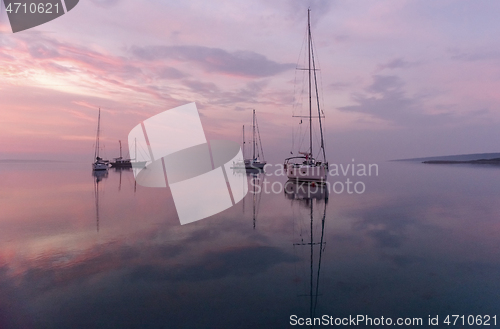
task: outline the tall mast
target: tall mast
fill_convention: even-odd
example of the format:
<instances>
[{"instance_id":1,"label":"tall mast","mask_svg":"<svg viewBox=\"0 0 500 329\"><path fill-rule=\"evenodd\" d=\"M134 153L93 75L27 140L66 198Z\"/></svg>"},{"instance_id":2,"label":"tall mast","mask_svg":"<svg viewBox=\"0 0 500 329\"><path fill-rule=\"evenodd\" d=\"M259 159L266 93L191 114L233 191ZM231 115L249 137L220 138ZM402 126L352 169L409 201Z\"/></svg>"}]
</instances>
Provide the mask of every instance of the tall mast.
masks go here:
<instances>
[{"instance_id":1,"label":"tall mast","mask_svg":"<svg viewBox=\"0 0 500 329\"><path fill-rule=\"evenodd\" d=\"M120 150L120 158L122 158L122 147L121 140L119 140Z\"/></svg>"},{"instance_id":2,"label":"tall mast","mask_svg":"<svg viewBox=\"0 0 500 329\"><path fill-rule=\"evenodd\" d=\"M242 128L243 132L243 139L242 143L243 151L243 157L245 160L245 131L244 126L245 128L244 124Z\"/></svg>"},{"instance_id":3,"label":"tall mast","mask_svg":"<svg viewBox=\"0 0 500 329\"><path fill-rule=\"evenodd\" d=\"M255 137L255 109L253 109L253 158L251 159L255 160L256 159L255 156L255 146L256 142Z\"/></svg>"},{"instance_id":4,"label":"tall mast","mask_svg":"<svg viewBox=\"0 0 500 329\"><path fill-rule=\"evenodd\" d=\"M98 118L98 124L96 140L95 158L99 157L99 149L100 147L99 142L100 124L100 109L99 107Z\"/></svg>"},{"instance_id":5,"label":"tall mast","mask_svg":"<svg viewBox=\"0 0 500 329\"><path fill-rule=\"evenodd\" d=\"M309 151L310 155L308 158L312 157L313 150L312 149L312 105L311 84L311 40L310 19L310 9L308 9L308 73L309 95L309 140L310 144Z\"/></svg>"}]
</instances>

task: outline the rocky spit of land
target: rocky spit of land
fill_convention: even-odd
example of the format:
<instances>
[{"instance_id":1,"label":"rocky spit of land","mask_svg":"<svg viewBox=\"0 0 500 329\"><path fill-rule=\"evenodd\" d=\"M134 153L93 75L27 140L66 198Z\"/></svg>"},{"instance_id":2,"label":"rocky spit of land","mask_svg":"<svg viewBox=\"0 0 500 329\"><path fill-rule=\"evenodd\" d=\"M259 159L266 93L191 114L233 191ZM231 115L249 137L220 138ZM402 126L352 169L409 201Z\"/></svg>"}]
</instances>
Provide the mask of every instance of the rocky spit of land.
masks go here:
<instances>
[{"instance_id":1,"label":"rocky spit of land","mask_svg":"<svg viewBox=\"0 0 500 329\"><path fill-rule=\"evenodd\" d=\"M410 161L419 162L427 164L479 164L500 165L500 153L482 153L478 154L469 154L446 156L441 156L421 158L406 159L396 160L394 161Z\"/></svg>"},{"instance_id":2,"label":"rocky spit of land","mask_svg":"<svg viewBox=\"0 0 500 329\"><path fill-rule=\"evenodd\" d=\"M495 158L491 159L483 159L464 161L443 160L434 160L424 161L421 163L432 164L485 164L496 165L500 165L500 158Z\"/></svg>"}]
</instances>

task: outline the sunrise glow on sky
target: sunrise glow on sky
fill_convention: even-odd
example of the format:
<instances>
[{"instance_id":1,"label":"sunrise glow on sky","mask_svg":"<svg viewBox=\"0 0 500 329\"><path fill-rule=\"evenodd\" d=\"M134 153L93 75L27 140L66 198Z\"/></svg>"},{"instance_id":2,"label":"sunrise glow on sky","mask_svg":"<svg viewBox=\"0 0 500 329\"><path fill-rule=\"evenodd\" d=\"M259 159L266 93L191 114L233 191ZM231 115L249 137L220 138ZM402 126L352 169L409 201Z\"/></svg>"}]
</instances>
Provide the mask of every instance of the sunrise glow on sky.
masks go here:
<instances>
[{"instance_id":1,"label":"sunrise glow on sky","mask_svg":"<svg viewBox=\"0 0 500 329\"><path fill-rule=\"evenodd\" d=\"M128 132L139 122L164 110L195 101L198 107L208 138L228 138L240 142L242 124L250 124L252 108L257 110L264 147L271 162L279 162L290 153L291 128L297 123L292 117L297 63L306 31L307 7L311 8L313 38L321 71L321 87L326 117L326 142L329 160L354 158L376 160L467 153L495 152L499 150L500 96L500 43L498 39L500 3L495 1L396 1L357 2L353 1L177 1L83 0L68 14L41 26L13 34L3 6L0 15L0 159L24 158L92 161L98 108L102 109L102 140L109 158L118 155L118 140L126 141Z\"/></svg>"}]
</instances>

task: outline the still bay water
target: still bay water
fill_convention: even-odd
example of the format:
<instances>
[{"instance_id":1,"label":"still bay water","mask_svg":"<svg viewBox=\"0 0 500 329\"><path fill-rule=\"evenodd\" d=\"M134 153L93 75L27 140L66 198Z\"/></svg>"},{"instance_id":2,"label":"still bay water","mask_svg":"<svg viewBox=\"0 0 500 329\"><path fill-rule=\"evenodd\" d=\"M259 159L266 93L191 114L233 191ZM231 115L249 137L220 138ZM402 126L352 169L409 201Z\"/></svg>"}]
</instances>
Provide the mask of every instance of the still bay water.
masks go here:
<instances>
[{"instance_id":1,"label":"still bay water","mask_svg":"<svg viewBox=\"0 0 500 329\"><path fill-rule=\"evenodd\" d=\"M350 178L366 185L364 194L331 194L311 200L297 194L277 193L247 194L244 200L226 211L197 222L181 226L169 190L135 186L132 171L111 171L101 177L93 176L89 164L65 163L1 162L0 170L0 328L289 328L292 314L300 318L330 316L337 318L362 315L374 318L423 318L423 327L427 327L429 317L439 316L440 326L447 315L495 315L500 316L500 167L466 165L427 165L409 162L379 163L379 176ZM243 177L257 183L285 181L283 177L252 175ZM193 207L200 191L192 191ZM345 177L329 177L330 181L345 181Z\"/></svg>"}]
</instances>

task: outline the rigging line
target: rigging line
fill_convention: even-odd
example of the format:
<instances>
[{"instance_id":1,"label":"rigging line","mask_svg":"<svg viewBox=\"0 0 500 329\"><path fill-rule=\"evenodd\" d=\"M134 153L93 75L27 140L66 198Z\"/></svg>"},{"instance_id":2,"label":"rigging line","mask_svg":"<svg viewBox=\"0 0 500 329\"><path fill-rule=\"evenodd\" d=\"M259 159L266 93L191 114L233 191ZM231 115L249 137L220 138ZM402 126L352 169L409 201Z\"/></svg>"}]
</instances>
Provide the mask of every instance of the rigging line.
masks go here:
<instances>
[{"instance_id":1,"label":"rigging line","mask_svg":"<svg viewBox=\"0 0 500 329\"><path fill-rule=\"evenodd\" d=\"M260 152L262 155L263 160L265 161L265 159L263 151L261 139L260 134L257 118L255 118L257 130L257 134L259 139Z\"/></svg>"},{"instance_id":2,"label":"rigging line","mask_svg":"<svg viewBox=\"0 0 500 329\"><path fill-rule=\"evenodd\" d=\"M300 114L302 114L304 110L305 99L306 95L306 84L307 76L305 71L302 71L302 75L301 86L302 86L300 96L299 95L300 101ZM305 52L302 57L303 61L302 66L306 66L306 62L307 56L305 56ZM305 41L307 40L305 37L304 44L305 46Z\"/></svg>"},{"instance_id":3,"label":"rigging line","mask_svg":"<svg viewBox=\"0 0 500 329\"><path fill-rule=\"evenodd\" d=\"M298 113L302 113L303 102L304 86L304 74L302 71L301 78L301 87L298 91L296 88L298 88L294 85L294 103L292 116L294 116ZM294 84L299 84L297 80L295 80ZM294 74L297 74L297 70L296 73Z\"/></svg>"},{"instance_id":4,"label":"rigging line","mask_svg":"<svg viewBox=\"0 0 500 329\"><path fill-rule=\"evenodd\" d=\"M318 91L316 70L314 70L314 79L316 90L316 95L318 111L320 129L321 137L321 147L323 154L323 159L326 163L326 156L324 143L324 139L322 127L321 114ZM313 68L315 69L314 51L312 46L311 48L312 60ZM312 37L311 39L311 47L312 45Z\"/></svg>"},{"instance_id":5,"label":"rigging line","mask_svg":"<svg viewBox=\"0 0 500 329\"><path fill-rule=\"evenodd\" d=\"M297 81L297 70L295 70L294 77L294 91L293 95L294 97L294 103L292 106L292 113L294 113L296 102L295 104L295 100ZM296 67L298 67L302 54L303 49L306 42L306 34L304 34L304 36L299 53Z\"/></svg>"},{"instance_id":6,"label":"rigging line","mask_svg":"<svg viewBox=\"0 0 500 329\"><path fill-rule=\"evenodd\" d=\"M317 71L319 71L320 88L319 88L321 100L321 105L322 103L324 107L325 102L324 101L324 93L323 82L322 78L321 67L319 58L316 58L317 66L318 67ZM321 114L322 112L324 116L324 112L323 109L321 109Z\"/></svg>"},{"instance_id":7,"label":"rigging line","mask_svg":"<svg viewBox=\"0 0 500 329\"><path fill-rule=\"evenodd\" d=\"M324 106L325 103L324 98L324 92L323 83L322 74L320 70L319 74L320 86L321 98L323 106ZM324 116L324 113L323 109L321 109L321 112ZM318 67L320 67L319 58L318 60Z\"/></svg>"},{"instance_id":8,"label":"rigging line","mask_svg":"<svg viewBox=\"0 0 500 329\"><path fill-rule=\"evenodd\" d=\"M317 159L319 157L321 150L321 144L319 138L318 140L318 135L316 131L314 132L314 136L316 144L319 144L320 146L315 157Z\"/></svg>"},{"instance_id":9,"label":"rigging line","mask_svg":"<svg viewBox=\"0 0 500 329\"><path fill-rule=\"evenodd\" d=\"M145 150L143 146L144 145L140 145L140 148L142 149L139 150L141 155L143 159L149 159L150 157L149 150ZM146 155L146 156L143 155L147 154Z\"/></svg>"},{"instance_id":10,"label":"rigging line","mask_svg":"<svg viewBox=\"0 0 500 329\"><path fill-rule=\"evenodd\" d=\"M302 130L302 125L299 124L298 128L297 126L297 131L299 135L298 138L298 144L299 148L302 147L302 143L304 142L304 134Z\"/></svg>"},{"instance_id":11,"label":"rigging line","mask_svg":"<svg viewBox=\"0 0 500 329\"><path fill-rule=\"evenodd\" d=\"M304 133L303 135L302 129L302 125L300 125L299 128L301 139L300 137L299 142L299 151L300 153L300 149L301 149L305 139L306 139L306 137Z\"/></svg>"},{"instance_id":12,"label":"rigging line","mask_svg":"<svg viewBox=\"0 0 500 329\"><path fill-rule=\"evenodd\" d=\"M302 114L304 111L304 105L306 101L306 96L307 98L308 94L306 91L307 84L306 79L307 81L307 76L306 71L302 71L302 79L301 83L302 85L301 92L299 96L299 98L300 102L296 105L300 105L300 113ZM294 144L298 144L298 151L300 152L302 148L306 138L302 125L299 125L295 139L297 139L297 143ZM307 57L304 52L304 56L302 56L303 60L303 66L306 66L306 63ZM306 31L306 35L305 39L307 36L307 28ZM295 107L298 108L299 106Z\"/></svg>"}]
</instances>

